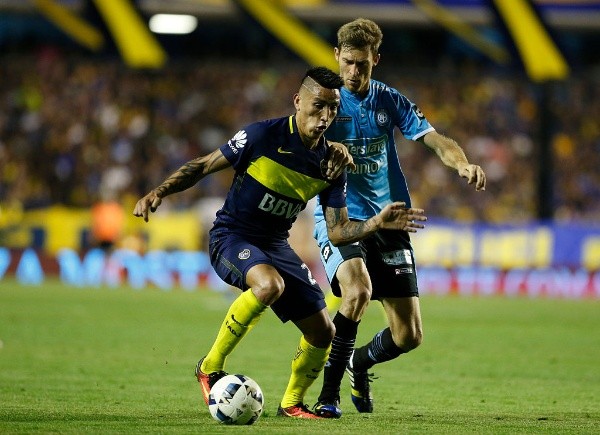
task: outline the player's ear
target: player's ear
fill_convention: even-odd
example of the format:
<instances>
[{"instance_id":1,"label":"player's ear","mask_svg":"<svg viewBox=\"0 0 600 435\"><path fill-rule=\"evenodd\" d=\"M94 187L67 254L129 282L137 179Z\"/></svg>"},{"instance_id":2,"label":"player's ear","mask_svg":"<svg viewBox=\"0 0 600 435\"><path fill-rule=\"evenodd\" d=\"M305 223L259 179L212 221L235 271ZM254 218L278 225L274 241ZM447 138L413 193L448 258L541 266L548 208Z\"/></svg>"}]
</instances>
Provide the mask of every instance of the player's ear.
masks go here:
<instances>
[{"instance_id":1,"label":"player's ear","mask_svg":"<svg viewBox=\"0 0 600 435\"><path fill-rule=\"evenodd\" d=\"M377 53L374 57L373 62L373 66L375 66L379 63L381 55L379 54L381 53Z\"/></svg>"},{"instance_id":2,"label":"player's ear","mask_svg":"<svg viewBox=\"0 0 600 435\"><path fill-rule=\"evenodd\" d=\"M300 106L300 97L299 93L295 93L297 94L294 94L293 99L294 106L297 112L299 110Z\"/></svg>"},{"instance_id":3,"label":"player's ear","mask_svg":"<svg viewBox=\"0 0 600 435\"><path fill-rule=\"evenodd\" d=\"M336 62L340 63L339 62L340 51L338 47L334 47L334 55Z\"/></svg>"}]
</instances>

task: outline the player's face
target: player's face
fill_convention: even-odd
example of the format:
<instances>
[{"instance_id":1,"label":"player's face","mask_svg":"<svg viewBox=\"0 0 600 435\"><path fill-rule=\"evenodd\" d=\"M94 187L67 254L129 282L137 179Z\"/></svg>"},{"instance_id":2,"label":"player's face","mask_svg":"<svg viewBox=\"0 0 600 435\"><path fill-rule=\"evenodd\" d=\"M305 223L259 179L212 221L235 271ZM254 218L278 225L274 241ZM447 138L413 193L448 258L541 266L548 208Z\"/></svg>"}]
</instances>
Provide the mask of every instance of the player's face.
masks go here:
<instances>
[{"instance_id":1,"label":"player's face","mask_svg":"<svg viewBox=\"0 0 600 435\"><path fill-rule=\"evenodd\" d=\"M373 67L379 62L379 53L375 57L369 48L357 49L358 48L343 47L340 49L336 47L334 50L336 60L340 68L340 75L344 82L344 86L352 92L364 95L368 94L370 80Z\"/></svg>"},{"instance_id":2,"label":"player's face","mask_svg":"<svg viewBox=\"0 0 600 435\"><path fill-rule=\"evenodd\" d=\"M339 90L324 88L315 83L309 83L301 86L299 93L295 95L294 102L296 109L296 121L301 134L304 138L309 139L312 143L307 145L314 145L320 138L336 116L340 103L340 97Z\"/></svg>"}]
</instances>

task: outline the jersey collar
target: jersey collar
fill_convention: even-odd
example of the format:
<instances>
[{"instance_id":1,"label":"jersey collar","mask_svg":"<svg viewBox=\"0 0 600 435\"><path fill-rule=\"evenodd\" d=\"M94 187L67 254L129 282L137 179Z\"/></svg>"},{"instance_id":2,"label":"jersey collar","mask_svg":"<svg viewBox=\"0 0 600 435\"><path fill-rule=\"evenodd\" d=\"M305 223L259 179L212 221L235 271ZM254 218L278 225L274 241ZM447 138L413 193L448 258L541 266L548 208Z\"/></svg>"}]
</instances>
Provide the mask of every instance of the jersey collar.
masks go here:
<instances>
[{"instance_id":1,"label":"jersey collar","mask_svg":"<svg viewBox=\"0 0 600 435\"><path fill-rule=\"evenodd\" d=\"M365 97L363 98L357 93L355 93L347 89L345 86L341 88L341 92L343 96L358 103L367 99L368 99L372 91L372 86L373 82L371 79L369 82L369 90Z\"/></svg>"}]
</instances>

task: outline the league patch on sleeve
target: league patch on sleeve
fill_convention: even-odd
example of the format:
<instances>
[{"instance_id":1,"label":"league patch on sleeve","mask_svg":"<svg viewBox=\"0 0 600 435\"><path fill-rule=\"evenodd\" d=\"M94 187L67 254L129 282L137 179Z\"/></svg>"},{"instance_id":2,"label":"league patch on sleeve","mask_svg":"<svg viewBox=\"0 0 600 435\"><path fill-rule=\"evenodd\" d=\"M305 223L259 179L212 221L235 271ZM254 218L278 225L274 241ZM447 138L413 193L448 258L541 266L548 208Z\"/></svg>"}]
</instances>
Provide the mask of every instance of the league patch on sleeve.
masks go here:
<instances>
[{"instance_id":1,"label":"league patch on sleeve","mask_svg":"<svg viewBox=\"0 0 600 435\"><path fill-rule=\"evenodd\" d=\"M419 107L414 104L412 105L412 109L416 116L421 119L425 118L425 116L421 110L420 111Z\"/></svg>"}]
</instances>

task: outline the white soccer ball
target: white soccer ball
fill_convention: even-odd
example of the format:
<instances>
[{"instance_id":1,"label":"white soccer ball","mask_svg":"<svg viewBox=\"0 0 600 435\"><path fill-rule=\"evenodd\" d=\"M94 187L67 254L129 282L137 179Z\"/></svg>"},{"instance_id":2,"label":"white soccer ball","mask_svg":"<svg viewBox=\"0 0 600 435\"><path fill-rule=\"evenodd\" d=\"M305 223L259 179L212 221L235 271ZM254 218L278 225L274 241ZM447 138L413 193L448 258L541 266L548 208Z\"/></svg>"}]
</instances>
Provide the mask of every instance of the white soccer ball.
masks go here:
<instances>
[{"instance_id":1,"label":"white soccer ball","mask_svg":"<svg viewBox=\"0 0 600 435\"><path fill-rule=\"evenodd\" d=\"M262 391L258 384L252 379L247 376L239 374L231 374L225 376L217 381L210 390L208 406L211 414L214 419L222 424L249 425L255 423L261 415L263 410L264 400Z\"/></svg>"}]
</instances>

